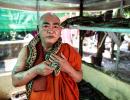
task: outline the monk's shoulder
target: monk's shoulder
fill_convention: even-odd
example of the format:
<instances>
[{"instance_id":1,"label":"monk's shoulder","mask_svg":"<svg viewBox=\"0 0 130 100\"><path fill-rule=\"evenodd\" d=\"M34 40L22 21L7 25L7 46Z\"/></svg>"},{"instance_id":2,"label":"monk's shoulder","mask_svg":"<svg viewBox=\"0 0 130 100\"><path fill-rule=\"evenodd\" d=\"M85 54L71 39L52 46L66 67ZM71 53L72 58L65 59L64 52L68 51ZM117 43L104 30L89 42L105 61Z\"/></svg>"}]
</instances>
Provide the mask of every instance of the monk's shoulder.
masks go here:
<instances>
[{"instance_id":1,"label":"monk's shoulder","mask_svg":"<svg viewBox=\"0 0 130 100\"><path fill-rule=\"evenodd\" d=\"M62 43L62 44L61 48L65 50L74 50L74 49L70 44L66 43Z\"/></svg>"},{"instance_id":2,"label":"monk's shoulder","mask_svg":"<svg viewBox=\"0 0 130 100\"><path fill-rule=\"evenodd\" d=\"M66 43L62 43L62 50L67 52L67 50L70 54L74 54L79 55L78 50L77 52L76 48L72 47L70 44Z\"/></svg>"}]
</instances>

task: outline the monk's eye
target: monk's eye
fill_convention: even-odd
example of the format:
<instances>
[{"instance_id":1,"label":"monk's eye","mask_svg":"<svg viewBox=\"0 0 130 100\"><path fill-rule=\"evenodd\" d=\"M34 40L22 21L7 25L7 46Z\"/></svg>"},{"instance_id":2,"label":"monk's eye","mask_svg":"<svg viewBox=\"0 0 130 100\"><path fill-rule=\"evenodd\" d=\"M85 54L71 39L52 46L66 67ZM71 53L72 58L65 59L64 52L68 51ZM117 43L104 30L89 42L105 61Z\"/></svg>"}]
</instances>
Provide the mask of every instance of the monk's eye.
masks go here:
<instances>
[{"instance_id":1,"label":"monk's eye","mask_svg":"<svg viewBox=\"0 0 130 100\"><path fill-rule=\"evenodd\" d=\"M53 28L59 28L59 25L54 25Z\"/></svg>"},{"instance_id":2,"label":"monk's eye","mask_svg":"<svg viewBox=\"0 0 130 100\"><path fill-rule=\"evenodd\" d=\"M41 27L45 28L49 28L49 25L44 25Z\"/></svg>"}]
</instances>

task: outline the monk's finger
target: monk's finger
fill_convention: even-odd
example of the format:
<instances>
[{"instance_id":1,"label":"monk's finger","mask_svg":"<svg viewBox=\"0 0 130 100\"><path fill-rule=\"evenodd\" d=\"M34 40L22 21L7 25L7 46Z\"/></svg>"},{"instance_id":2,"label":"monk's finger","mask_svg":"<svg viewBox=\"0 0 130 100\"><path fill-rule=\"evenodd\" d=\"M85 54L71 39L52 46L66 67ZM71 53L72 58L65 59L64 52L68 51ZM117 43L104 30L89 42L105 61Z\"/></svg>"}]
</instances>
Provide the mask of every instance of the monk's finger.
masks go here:
<instances>
[{"instance_id":1,"label":"monk's finger","mask_svg":"<svg viewBox=\"0 0 130 100\"><path fill-rule=\"evenodd\" d=\"M53 54L52 56L59 61L62 61L64 59L59 56Z\"/></svg>"},{"instance_id":2,"label":"monk's finger","mask_svg":"<svg viewBox=\"0 0 130 100\"><path fill-rule=\"evenodd\" d=\"M60 60L56 58L58 57L56 57L52 55L51 55L49 59L50 62L58 62Z\"/></svg>"},{"instance_id":3,"label":"monk's finger","mask_svg":"<svg viewBox=\"0 0 130 100\"><path fill-rule=\"evenodd\" d=\"M56 55L52 54L51 57L53 60L58 62L62 60L61 57L60 57Z\"/></svg>"},{"instance_id":4,"label":"monk's finger","mask_svg":"<svg viewBox=\"0 0 130 100\"><path fill-rule=\"evenodd\" d=\"M45 64L50 65L52 63L49 61L45 61L44 60Z\"/></svg>"},{"instance_id":5,"label":"monk's finger","mask_svg":"<svg viewBox=\"0 0 130 100\"><path fill-rule=\"evenodd\" d=\"M54 59L50 58L49 59L50 62L54 62Z\"/></svg>"},{"instance_id":6,"label":"monk's finger","mask_svg":"<svg viewBox=\"0 0 130 100\"><path fill-rule=\"evenodd\" d=\"M67 59L61 51L61 57L65 59L66 61Z\"/></svg>"}]
</instances>

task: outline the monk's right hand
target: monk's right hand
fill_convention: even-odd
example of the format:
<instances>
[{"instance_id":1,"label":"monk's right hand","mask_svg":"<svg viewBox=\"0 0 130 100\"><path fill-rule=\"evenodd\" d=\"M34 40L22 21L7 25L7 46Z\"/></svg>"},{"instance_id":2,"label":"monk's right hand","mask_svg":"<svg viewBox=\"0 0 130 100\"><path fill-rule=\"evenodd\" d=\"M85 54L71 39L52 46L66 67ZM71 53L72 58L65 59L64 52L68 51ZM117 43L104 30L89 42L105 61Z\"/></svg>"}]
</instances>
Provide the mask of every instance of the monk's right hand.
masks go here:
<instances>
[{"instance_id":1,"label":"monk's right hand","mask_svg":"<svg viewBox=\"0 0 130 100\"><path fill-rule=\"evenodd\" d=\"M49 66L49 62L45 61L41 63L36 66L37 67L36 70L37 74L40 75L45 76L51 74L54 70L54 68L50 67Z\"/></svg>"}]
</instances>

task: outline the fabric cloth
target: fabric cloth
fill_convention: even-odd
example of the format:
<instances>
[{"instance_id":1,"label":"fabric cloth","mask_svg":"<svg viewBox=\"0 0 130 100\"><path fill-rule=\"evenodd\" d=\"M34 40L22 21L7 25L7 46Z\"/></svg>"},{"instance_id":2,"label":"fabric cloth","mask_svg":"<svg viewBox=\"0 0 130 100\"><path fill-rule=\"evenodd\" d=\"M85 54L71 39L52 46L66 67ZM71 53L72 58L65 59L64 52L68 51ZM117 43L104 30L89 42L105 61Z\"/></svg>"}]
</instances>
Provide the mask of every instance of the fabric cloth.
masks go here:
<instances>
[{"instance_id":1,"label":"fabric cloth","mask_svg":"<svg viewBox=\"0 0 130 100\"><path fill-rule=\"evenodd\" d=\"M39 49L36 48L43 48L41 47L37 47L39 42L40 44L41 42L40 37L38 34L36 37L31 40L27 46L27 51L28 55L27 53L28 57L26 63L26 67L25 67L26 69L24 70L27 70L33 67L34 66L34 62L35 62L37 58L37 54ZM26 84L26 93L28 100L30 97L30 96L32 89L35 91L39 91L47 89L46 88L46 77L38 75L36 78L30 81ZM46 52L44 56L46 56L43 58L45 58L44 60L40 59L40 61L50 60L48 59L50 59L50 55L53 54L57 54L60 48L62 43L62 39L60 37L54 45L53 43L53 46L50 50ZM58 74L60 70L60 65L59 67L57 62L51 62L49 66L51 67L55 67L54 74L55 75L57 75Z\"/></svg>"},{"instance_id":2,"label":"fabric cloth","mask_svg":"<svg viewBox=\"0 0 130 100\"><path fill-rule=\"evenodd\" d=\"M77 83L66 73L61 71L59 74L60 75L54 76L51 74L47 76L46 77L46 88L47 89L43 90L36 92L32 89L30 97L30 100L79 100L79 93ZM58 53L56 54L60 56L61 52L62 52L65 57L66 57L69 62L74 68L76 70L81 70L81 58L80 56L74 48L73 48L68 44L67 43L63 43L61 46L61 47ZM42 62L43 60L44 62L45 57L45 53L43 48L42 47L41 43L38 43L36 47L37 49L37 58L35 62L34 61L34 65L36 65ZM43 87L45 84L43 80L43 82Z\"/></svg>"}]
</instances>

